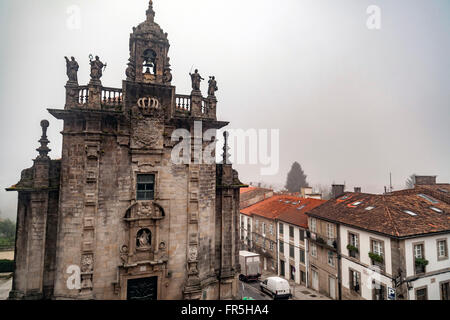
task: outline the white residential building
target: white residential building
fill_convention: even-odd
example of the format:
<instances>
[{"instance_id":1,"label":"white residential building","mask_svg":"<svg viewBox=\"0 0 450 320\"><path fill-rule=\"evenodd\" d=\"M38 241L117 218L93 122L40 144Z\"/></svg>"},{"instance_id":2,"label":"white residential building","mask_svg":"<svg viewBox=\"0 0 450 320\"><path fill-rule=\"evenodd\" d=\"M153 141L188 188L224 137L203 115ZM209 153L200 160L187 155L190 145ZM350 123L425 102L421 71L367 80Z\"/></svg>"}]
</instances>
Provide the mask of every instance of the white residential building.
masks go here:
<instances>
[{"instance_id":1,"label":"white residential building","mask_svg":"<svg viewBox=\"0 0 450 320\"><path fill-rule=\"evenodd\" d=\"M341 258L338 270L339 285L338 292L338 299L395 300L449 300L450 292L450 264L449 253L450 231L450 184L436 184L432 177L416 177L416 188L399 191L384 195L374 195L358 193L336 193L336 198L307 213L311 220L316 220L322 224L333 224L337 226L337 250Z\"/></svg>"}]
</instances>

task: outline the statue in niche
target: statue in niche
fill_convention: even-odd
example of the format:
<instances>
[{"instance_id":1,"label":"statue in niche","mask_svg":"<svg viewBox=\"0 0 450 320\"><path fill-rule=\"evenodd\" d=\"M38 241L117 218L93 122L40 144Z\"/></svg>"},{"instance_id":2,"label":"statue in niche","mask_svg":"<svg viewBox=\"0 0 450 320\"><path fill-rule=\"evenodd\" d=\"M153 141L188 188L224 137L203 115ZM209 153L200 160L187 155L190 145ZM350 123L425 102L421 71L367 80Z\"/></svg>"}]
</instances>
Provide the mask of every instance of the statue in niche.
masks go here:
<instances>
[{"instance_id":1,"label":"statue in niche","mask_svg":"<svg viewBox=\"0 0 450 320\"><path fill-rule=\"evenodd\" d=\"M192 87L194 91L198 91L200 90L200 86L201 80L205 80L205 79L201 77L202 76L198 73L198 69L196 69L194 74L190 73L192 83Z\"/></svg>"},{"instance_id":2,"label":"statue in niche","mask_svg":"<svg viewBox=\"0 0 450 320\"><path fill-rule=\"evenodd\" d=\"M142 249L149 248L151 244L151 234L150 230L146 229L142 229L137 233L136 246L138 248Z\"/></svg>"},{"instance_id":3,"label":"statue in niche","mask_svg":"<svg viewBox=\"0 0 450 320\"><path fill-rule=\"evenodd\" d=\"M70 61L66 56L65 59L66 61L67 75L69 79L68 82L79 84L78 83L77 73L79 69L79 65L75 59L74 57L71 57Z\"/></svg>"},{"instance_id":4,"label":"statue in niche","mask_svg":"<svg viewBox=\"0 0 450 320\"><path fill-rule=\"evenodd\" d=\"M103 74L103 69L106 68L107 64L100 61L100 60L99 56L96 56L94 61L92 58L92 56L90 56L91 74L90 74L92 82L93 81L99 81Z\"/></svg>"},{"instance_id":5,"label":"statue in niche","mask_svg":"<svg viewBox=\"0 0 450 320\"><path fill-rule=\"evenodd\" d=\"M211 76L209 81L208 96L215 96L215 92L218 91L217 82L215 79L215 76Z\"/></svg>"}]
</instances>

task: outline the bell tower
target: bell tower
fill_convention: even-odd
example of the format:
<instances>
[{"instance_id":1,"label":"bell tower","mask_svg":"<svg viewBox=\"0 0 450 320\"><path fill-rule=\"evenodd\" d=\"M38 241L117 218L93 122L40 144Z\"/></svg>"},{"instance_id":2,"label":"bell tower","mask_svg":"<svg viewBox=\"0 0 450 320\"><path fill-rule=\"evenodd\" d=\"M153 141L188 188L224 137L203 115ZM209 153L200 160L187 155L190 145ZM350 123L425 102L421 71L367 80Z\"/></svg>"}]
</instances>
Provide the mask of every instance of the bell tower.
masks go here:
<instances>
[{"instance_id":1,"label":"bell tower","mask_svg":"<svg viewBox=\"0 0 450 320\"><path fill-rule=\"evenodd\" d=\"M133 32L130 36L130 56L127 70L126 71L127 80L130 81L157 84L163 84L170 85L172 78L168 54L170 45L168 39L168 34L163 32L160 26L154 22L155 14L153 7L153 1L150 1L148 9L146 13L146 21L133 28Z\"/></svg>"}]
</instances>

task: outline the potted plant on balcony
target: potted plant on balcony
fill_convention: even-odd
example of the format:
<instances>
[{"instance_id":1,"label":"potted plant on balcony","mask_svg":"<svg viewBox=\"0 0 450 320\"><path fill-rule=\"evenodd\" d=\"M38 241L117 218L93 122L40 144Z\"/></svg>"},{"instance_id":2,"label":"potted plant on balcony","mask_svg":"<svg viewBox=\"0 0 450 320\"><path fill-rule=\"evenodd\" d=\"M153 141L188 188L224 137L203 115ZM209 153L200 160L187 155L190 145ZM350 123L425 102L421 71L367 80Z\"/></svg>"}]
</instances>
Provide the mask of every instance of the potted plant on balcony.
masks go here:
<instances>
[{"instance_id":1,"label":"potted plant on balcony","mask_svg":"<svg viewBox=\"0 0 450 320\"><path fill-rule=\"evenodd\" d=\"M417 273L424 273L425 271L425 267L428 265L429 261L423 258L415 258L415 262L416 270Z\"/></svg>"},{"instance_id":2,"label":"potted plant on balcony","mask_svg":"<svg viewBox=\"0 0 450 320\"><path fill-rule=\"evenodd\" d=\"M347 247L348 250L352 252L358 253L359 252L358 248L350 244L348 244Z\"/></svg>"},{"instance_id":3,"label":"potted plant on balcony","mask_svg":"<svg viewBox=\"0 0 450 320\"><path fill-rule=\"evenodd\" d=\"M429 263L429 261L425 259L421 258L416 258L415 261L416 266L422 266L424 267L428 265Z\"/></svg>"},{"instance_id":4,"label":"potted plant on balcony","mask_svg":"<svg viewBox=\"0 0 450 320\"><path fill-rule=\"evenodd\" d=\"M378 262L376 263L382 264L384 260L383 256L372 252L369 252L369 256L373 262Z\"/></svg>"}]
</instances>

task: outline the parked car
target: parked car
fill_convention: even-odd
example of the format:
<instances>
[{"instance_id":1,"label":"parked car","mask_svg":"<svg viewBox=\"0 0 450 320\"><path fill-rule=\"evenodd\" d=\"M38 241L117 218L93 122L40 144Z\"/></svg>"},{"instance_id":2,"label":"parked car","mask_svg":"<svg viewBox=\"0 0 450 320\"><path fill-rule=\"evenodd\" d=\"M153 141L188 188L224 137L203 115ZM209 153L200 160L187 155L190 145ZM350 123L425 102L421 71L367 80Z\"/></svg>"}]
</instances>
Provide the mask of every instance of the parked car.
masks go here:
<instances>
[{"instance_id":1,"label":"parked car","mask_svg":"<svg viewBox=\"0 0 450 320\"><path fill-rule=\"evenodd\" d=\"M240 251L239 261L241 266L241 273L239 277L239 280L247 282L252 281L256 281L260 278L261 274L260 265L260 256L259 254L246 251Z\"/></svg>"},{"instance_id":2,"label":"parked car","mask_svg":"<svg viewBox=\"0 0 450 320\"><path fill-rule=\"evenodd\" d=\"M272 296L274 300L277 299L287 299L292 297L291 290L289 283L287 280L279 277L270 277L260 283L260 287L262 292L265 292Z\"/></svg>"}]
</instances>

